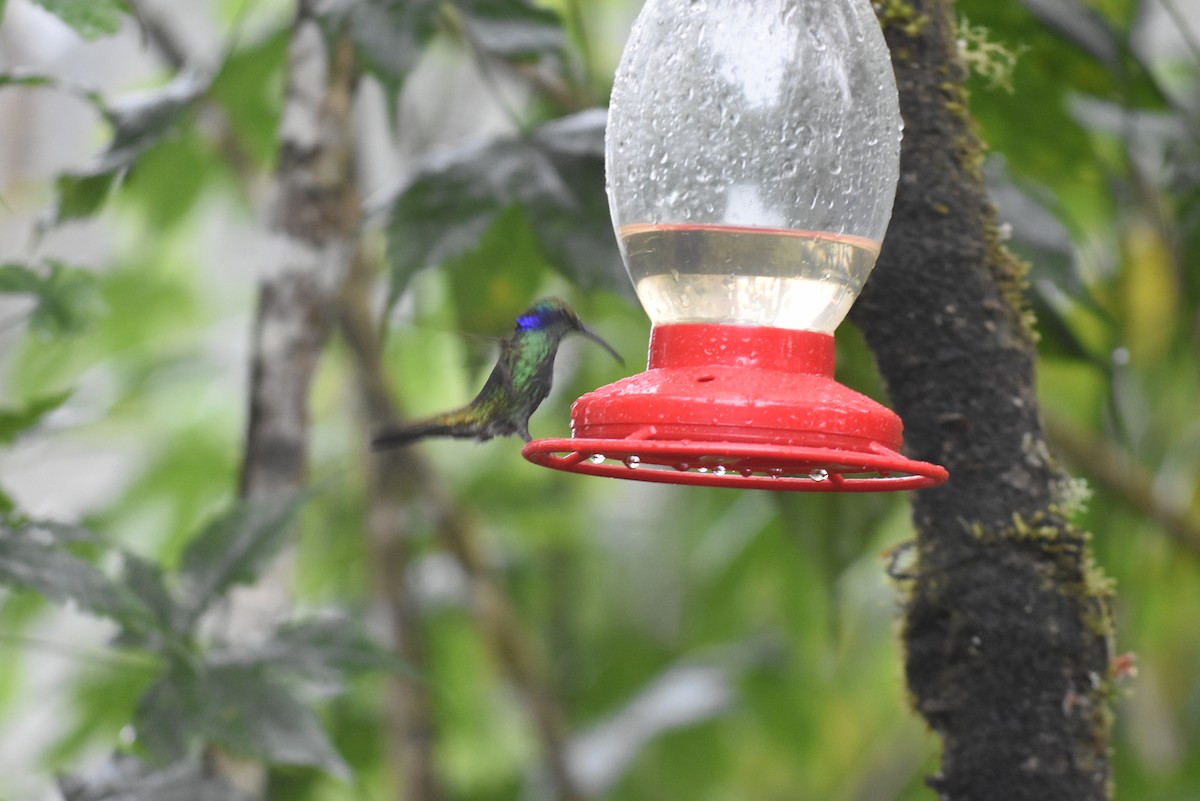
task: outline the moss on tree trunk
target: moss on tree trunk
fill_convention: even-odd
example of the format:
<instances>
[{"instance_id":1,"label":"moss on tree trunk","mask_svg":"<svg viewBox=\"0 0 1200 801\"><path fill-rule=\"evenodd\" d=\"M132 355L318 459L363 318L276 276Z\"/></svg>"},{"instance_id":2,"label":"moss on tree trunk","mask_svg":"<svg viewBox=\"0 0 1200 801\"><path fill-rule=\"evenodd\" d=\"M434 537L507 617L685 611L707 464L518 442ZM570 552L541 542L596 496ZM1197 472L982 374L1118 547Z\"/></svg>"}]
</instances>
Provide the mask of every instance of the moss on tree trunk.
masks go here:
<instances>
[{"instance_id":1,"label":"moss on tree trunk","mask_svg":"<svg viewBox=\"0 0 1200 801\"><path fill-rule=\"evenodd\" d=\"M877 6L893 56L905 129L898 194L890 227L877 267L852 315L875 354L893 404L906 423L906 445L914 457L946 464L952 476L946 485L914 495L918 561L905 610L906 675L916 709L943 740L942 766L927 782L948 801L1097 801L1110 797L1109 730L1110 588L1090 562L1086 534L1072 527L1065 504L1071 485L1048 452L1035 391L1035 337L1023 298L1024 268L1001 245L979 168L982 150L969 118L951 0L890 0Z\"/></svg>"}]
</instances>

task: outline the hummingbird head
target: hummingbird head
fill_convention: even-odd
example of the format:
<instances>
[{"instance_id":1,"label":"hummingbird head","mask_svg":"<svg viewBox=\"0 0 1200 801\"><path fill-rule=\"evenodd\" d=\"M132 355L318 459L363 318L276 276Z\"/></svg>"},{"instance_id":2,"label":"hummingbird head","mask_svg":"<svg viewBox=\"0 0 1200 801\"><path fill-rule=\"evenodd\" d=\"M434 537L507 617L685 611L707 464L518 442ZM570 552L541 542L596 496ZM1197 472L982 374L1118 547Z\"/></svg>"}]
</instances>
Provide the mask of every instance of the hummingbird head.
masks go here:
<instances>
[{"instance_id":1,"label":"hummingbird head","mask_svg":"<svg viewBox=\"0 0 1200 801\"><path fill-rule=\"evenodd\" d=\"M518 316L516 322L516 331L520 333L539 332L560 339L573 332L578 333L594 341L602 347L623 365L624 361L616 351L597 334L585 326L573 309L564 301L558 298L550 297L539 300Z\"/></svg>"}]
</instances>

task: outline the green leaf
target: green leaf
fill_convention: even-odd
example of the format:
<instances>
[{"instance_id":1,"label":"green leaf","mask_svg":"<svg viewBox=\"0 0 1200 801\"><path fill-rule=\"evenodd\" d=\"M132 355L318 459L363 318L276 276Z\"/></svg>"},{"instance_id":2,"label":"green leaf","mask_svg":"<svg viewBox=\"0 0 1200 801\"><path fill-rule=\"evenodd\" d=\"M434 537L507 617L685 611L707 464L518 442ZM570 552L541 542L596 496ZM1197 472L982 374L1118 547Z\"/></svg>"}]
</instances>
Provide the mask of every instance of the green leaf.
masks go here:
<instances>
[{"instance_id":1,"label":"green leaf","mask_svg":"<svg viewBox=\"0 0 1200 801\"><path fill-rule=\"evenodd\" d=\"M390 210L387 238L393 300L399 297L416 271L446 263L476 249L488 228L504 208L515 203L525 208L539 242L554 266L585 289L604 288L628 293L628 282L621 267L610 223L603 181L603 136L605 112L595 109L546 123L526 138L502 137L432 158L396 198Z\"/></svg>"},{"instance_id":2,"label":"green leaf","mask_svg":"<svg viewBox=\"0 0 1200 801\"><path fill-rule=\"evenodd\" d=\"M1109 24L1079 3L1038 4L1039 13L1055 18L1042 23L1026 4L964 0L957 7L972 23L986 29L989 39L1020 50L1012 77L1013 93L989 89L984 80L975 77L969 85L975 98L970 107L991 149L1003 153L1013 177L1046 185L1053 189L1064 213L1064 222L1078 235L1082 220L1111 216L1113 200L1099 144L1082 123L1076 106L1081 98L1109 100L1125 108L1163 109L1166 101L1151 79L1137 66Z\"/></svg>"},{"instance_id":3,"label":"green leaf","mask_svg":"<svg viewBox=\"0 0 1200 801\"><path fill-rule=\"evenodd\" d=\"M0 268L0 293L25 294L40 294L44 283L43 278L34 270L26 266L18 264L2 264Z\"/></svg>"},{"instance_id":4,"label":"green leaf","mask_svg":"<svg viewBox=\"0 0 1200 801\"><path fill-rule=\"evenodd\" d=\"M30 320L31 329L38 335L46 337L58 337L80 334L98 313L101 307L99 284L95 275L87 270L71 267L59 262L49 262L50 272L45 282L39 303Z\"/></svg>"},{"instance_id":5,"label":"green leaf","mask_svg":"<svg viewBox=\"0 0 1200 801\"><path fill-rule=\"evenodd\" d=\"M274 674L285 673L301 679L329 683L340 682L346 672L374 670L402 670L403 665L392 652L371 640L354 621L339 617L290 622L281 626L267 642L250 654L237 657L239 663L256 665L267 668Z\"/></svg>"},{"instance_id":6,"label":"green leaf","mask_svg":"<svg viewBox=\"0 0 1200 801\"><path fill-rule=\"evenodd\" d=\"M141 154L121 185L122 198L136 205L145 218L145 224L155 230L170 230L191 219L204 192L229 176L229 161L219 154L195 127L188 126L174 135L163 139Z\"/></svg>"},{"instance_id":7,"label":"green leaf","mask_svg":"<svg viewBox=\"0 0 1200 801\"><path fill-rule=\"evenodd\" d=\"M180 801L250 801L251 797L233 787L221 777L214 775L210 766L198 756L183 758L157 770L130 756L115 754L106 761L85 773L75 773L59 777L58 785L64 801Z\"/></svg>"},{"instance_id":8,"label":"green leaf","mask_svg":"<svg viewBox=\"0 0 1200 801\"><path fill-rule=\"evenodd\" d=\"M103 97L97 91L59 78L55 76L17 69L6 73L0 73L0 89L6 86L30 88L52 88L72 94L90 105L101 115L107 115L108 109Z\"/></svg>"},{"instance_id":9,"label":"green leaf","mask_svg":"<svg viewBox=\"0 0 1200 801\"><path fill-rule=\"evenodd\" d=\"M147 690L138 703L134 718L134 724L140 744L153 759L163 764L184 758L189 752L192 743L202 735L205 700L199 672L177 662L173 662L162 676Z\"/></svg>"},{"instance_id":10,"label":"green leaf","mask_svg":"<svg viewBox=\"0 0 1200 801\"><path fill-rule=\"evenodd\" d=\"M45 520L25 520L15 529L23 536L30 536L41 541L59 546L83 543L96 543L98 539L92 531L78 525Z\"/></svg>"},{"instance_id":11,"label":"green leaf","mask_svg":"<svg viewBox=\"0 0 1200 801\"><path fill-rule=\"evenodd\" d=\"M604 289L634 299L632 288L622 264L612 226L604 180L604 137L607 115L604 109L592 109L545 123L534 132L533 137L547 153L557 173L571 193L571 204L559 206L551 196L538 196L526 205L529 218L546 257L559 272L585 291Z\"/></svg>"},{"instance_id":12,"label":"green leaf","mask_svg":"<svg viewBox=\"0 0 1200 801\"><path fill-rule=\"evenodd\" d=\"M478 247L484 235L501 212L509 205L522 202L560 209L573 203L570 189L564 184L547 155L531 140L503 137L432 158L392 204L387 234L393 299L399 297L415 272L460 258Z\"/></svg>"},{"instance_id":13,"label":"green leaf","mask_svg":"<svg viewBox=\"0 0 1200 801\"><path fill-rule=\"evenodd\" d=\"M183 611L168 589L161 568L156 564L133 554L123 553L124 579L129 589L153 615L158 624L157 628L161 631L166 632L177 630L177 623Z\"/></svg>"},{"instance_id":14,"label":"green leaf","mask_svg":"<svg viewBox=\"0 0 1200 801\"><path fill-rule=\"evenodd\" d=\"M120 169L114 168L95 173L63 173L56 178L57 203L56 207L55 222L59 223L91 217L101 209L107 200L121 173Z\"/></svg>"},{"instance_id":15,"label":"green leaf","mask_svg":"<svg viewBox=\"0 0 1200 801\"><path fill-rule=\"evenodd\" d=\"M343 778L349 778L350 770L336 751L312 710L285 687L270 680L265 672L253 666L229 665L212 669L202 687L202 696L205 700L203 728L206 736L232 752L275 764L306 765L316 767Z\"/></svg>"},{"instance_id":16,"label":"green leaf","mask_svg":"<svg viewBox=\"0 0 1200 801\"><path fill-rule=\"evenodd\" d=\"M481 335L490 334L502 336L511 330L514 312L530 297L535 296L544 283L551 268L542 252L528 215L522 207L511 204L499 214L476 246L466 255L448 262L440 268L445 275L459 320L469 320L471 329ZM468 348L466 358L472 372L491 368L496 356L493 347Z\"/></svg>"},{"instance_id":17,"label":"green leaf","mask_svg":"<svg viewBox=\"0 0 1200 801\"><path fill-rule=\"evenodd\" d=\"M47 414L62 406L75 390L69 390L32 399L19 408L0 408L0 444L8 444L14 442L18 435L34 427Z\"/></svg>"},{"instance_id":18,"label":"green leaf","mask_svg":"<svg viewBox=\"0 0 1200 801\"><path fill-rule=\"evenodd\" d=\"M123 13L128 10L126 0L33 0L38 4L58 17L85 39L92 39L113 34L118 31Z\"/></svg>"},{"instance_id":19,"label":"green leaf","mask_svg":"<svg viewBox=\"0 0 1200 801\"><path fill-rule=\"evenodd\" d=\"M348 776L349 770L336 752L312 711L288 689L270 679L269 675L256 666L238 665L206 666L195 672L177 663L148 690L139 703L135 719L139 742L157 762L170 762L183 758L197 740L210 740L237 754L277 764L312 765L341 776Z\"/></svg>"},{"instance_id":20,"label":"green leaf","mask_svg":"<svg viewBox=\"0 0 1200 801\"><path fill-rule=\"evenodd\" d=\"M390 268L390 306L403 292L416 271L443 264L475 249L502 209L492 198L475 194L469 178L461 181L451 176L445 180L430 177L417 179L398 199L392 208L387 231L387 258Z\"/></svg>"},{"instance_id":21,"label":"green leaf","mask_svg":"<svg viewBox=\"0 0 1200 801\"><path fill-rule=\"evenodd\" d=\"M62 729L43 753L44 764L67 765L78 763L81 757L94 743L109 741L129 723L139 699L162 672L162 662L144 653L114 653L110 646L109 659L100 659L108 665L90 664L63 692L63 701L69 699L73 724Z\"/></svg>"},{"instance_id":22,"label":"green leaf","mask_svg":"<svg viewBox=\"0 0 1200 801\"><path fill-rule=\"evenodd\" d=\"M455 4L460 10L468 34L481 49L503 58L524 58L559 52L563 49L566 40L560 19L554 11L533 5L525 0L458 0Z\"/></svg>"},{"instance_id":23,"label":"green leaf","mask_svg":"<svg viewBox=\"0 0 1200 801\"><path fill-rule=\"evenodd\" d=\"M0 75L0 87L7 86L55 88L75 95L91 105L112 127L112 138L106 148L85 168L62 173L56 179L55 224L91 217L101 210L116 186L143 153L173 131L184 115L209 88L208 80L192 72L181 73L167 85L149 92L141 92L109 102L97 92L51 76L17 71ZM65 7L73 4L64 0L56 0ZM97 0L96 9L106 4Z\"/></svg>"},{"instance_id":24,"label":"green leaf","mask_svg":"<svg viewBox=\"0 0 1200 801\"><path fill-rule=\"evenodd\" d=\"M285 544L294 515L308 495L302 494L268 502L241 502L206 527L190 542L183 555L180 571L185 612L181 619L181 633L189 631L199 617L221 594L234 585L251 582L259 576Z\"/></svg>"},{"instance_id":25,"label":"green leaf","mask_svg":"<svg viewBox=\"0 0 1200 801\"><path fill-rule=\"evenodd\" d=\"M112 141L102 157L104 163L126 166L142 151L162 138L209 88L209 79L196 73L182 72L166 85L149 92L132 94L109 102L106 118L114 129Z\"/></svg>"},{"instance_id":26,"label":"green leaf","mask_svg":"<svg viewBox=\"0 0 1200 801\"><path fill-rule=\"evenodd\" d=\"M156 90L113 101L102 108L102 112L113 129L113 137L106 149L85 169L61 174L57 181L58 199L55 223L93 216L102 207L118 180L136 161L142 153L168 135L209 87L208 79L192 73L181 73L168 84Z\"/></svg>"},{"instance_id":27,"label":"green leaf","mask_svg":"<svg viewBox=\"0 0 1200 801\"><path fill-rule=\"evenodd\" d=\"M79 333L94 316L101 304L97 279L90 271L69 266L57 261L46 262L46 277L28 266L9 264L0 266L0 293L29 294L35 296L37 302L30 318L30 327L35 334L48 338Z\"/></svg>"},{"instance_id":28,"label":"green leaf","mask_svg":"<svg viewBox=\"0 0 1200 801\"><path fill-rule=\"evenodd\" d=\"M1175 196L1178 204L1177 218L1180 222L1181 253L1200 253L1200 187L1193 186ZM1200 307L1200 271L1193 269L1180 270L1180 279L1182 286L1182 293L1188 306L1192 308Z\"/></svg>"},{"instance_id":29,"label":"green leaf","mask_svg":"<svg viewBox=\"0 0 1200 801\"><path fill-rule=\"evenodd\" d=\"M279 122L282 106L281 94L279 90L286 58L290 31L284 28L256 43L236 50L226 58L211 86L211 97L226 110L229 123L238 138L260 165L269 165L276 154Z\"/></svg>"},{"instance_id":30,"label":"green leaf","mask_svg":"<svg viewBox=\"0 0 1200 801\"><path fill-rule=\"evenodd\" d=\"M128 629L142 629L150 618L149 611L124 587L111 579L98 568L60 547L49 530L39 526L28 526L16 530L0 525L0 583L32 590L59 604L73 603L84 611L112 619Z\"/></svg>"},{"instance_id":31,"label":"green leaf","mask_svg":"<svg viewBox=\"0 0 1200 801\"><path fill-rule=\"evenodd\" d=\"M36 88L57 86L58 82L55 77L42 74L23 72L12 72L8 73L0 73L0 87L6 86ZM0 15L3 8L2 2L0 2Z\"/></svg>"},{"instance_id":32,"label":"green leaf","mask_svg":"<svg viewBox=\"0 0 1200 801\"><path fill-rule=\"evenodd\" d=\"M382 82L393 94L401 88L437 30L442 6L438 0L361 0L348 8L339 7L327 14L324 21L330 31L345 30L354 45L363 68ZM507 59L530 58L561 51L565 43L565 36L558 15L551 10L537 7L526 0L457 0L453 4L461 14L464 31L482 51Z\"/></svg>"},{"instance_id":33,"label":"green leaf","mask_svg":"<svg viewBox=\"0 0 1200 801\"><path fill-rule=\"evenodd\" d=\"M363 68L393 92L398 91L421 55L425 45L436 31L440 4L439 0L362 0L351 7L350 13L327 19L327 26L335 28L343 26L354 45Z\"/></svg>"}]
</instances>

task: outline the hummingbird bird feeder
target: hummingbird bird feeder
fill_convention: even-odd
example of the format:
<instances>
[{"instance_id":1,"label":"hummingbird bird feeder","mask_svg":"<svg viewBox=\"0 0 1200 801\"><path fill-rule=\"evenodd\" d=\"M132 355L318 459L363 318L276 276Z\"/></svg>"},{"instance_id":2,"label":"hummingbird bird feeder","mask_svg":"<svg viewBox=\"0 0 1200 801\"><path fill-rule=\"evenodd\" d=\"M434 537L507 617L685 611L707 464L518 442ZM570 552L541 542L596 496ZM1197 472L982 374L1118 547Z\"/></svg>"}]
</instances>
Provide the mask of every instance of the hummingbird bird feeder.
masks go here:
<instances>
[{"instance_id":1,"label":"hummingbird bird feeder","mask_svg":"<svg viewBox=\"0 0 1200 801\"><path fill-rule=\"evenodd\" d=\"M902 456L902 422L892 410L834 381L834 333L873 268L888 221L897 183L902 124L888 50L869 0L648 0L634 24L616 75L606 131L606 173L610 208L625 265L652 323L648 370L585 395L572 406L572 437L529 442L522 452L529 461L567 471L656 482L803 491L874 491L924 488L946 481L945 468Z\"/></svg>"}]
</instances>

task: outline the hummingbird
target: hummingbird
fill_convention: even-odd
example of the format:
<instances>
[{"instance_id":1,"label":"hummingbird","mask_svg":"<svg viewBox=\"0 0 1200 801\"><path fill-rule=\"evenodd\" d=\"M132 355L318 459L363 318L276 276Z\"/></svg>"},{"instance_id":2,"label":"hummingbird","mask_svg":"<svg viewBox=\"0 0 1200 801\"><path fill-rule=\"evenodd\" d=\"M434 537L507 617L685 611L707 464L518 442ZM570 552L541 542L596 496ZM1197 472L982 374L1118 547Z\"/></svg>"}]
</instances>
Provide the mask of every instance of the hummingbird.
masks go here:
<instances>
[{"instance_id":1,"label":"hummingbird","mask_svg":"<svg viewBox=\"0 0 1200 801\"><path fill-rule=\"evenodd\" d=\"M528 429L529 418L549 393L552 382L553 364L561 339L572 333L578 333L596 342L623 365L620 355L597 334L585 326L570 306L563 300L551 297L539 300L518 316L513 333L502 342L498 361L478 395L464 407L421 420L382 429L371 438L371 449L376 450L404 446L426 437L435 436L476 439L481 442L497 436L519 435L527 442L532 439Z\"/></svg>"}]
</instances>

